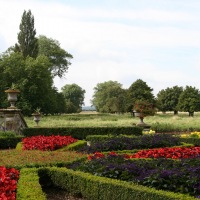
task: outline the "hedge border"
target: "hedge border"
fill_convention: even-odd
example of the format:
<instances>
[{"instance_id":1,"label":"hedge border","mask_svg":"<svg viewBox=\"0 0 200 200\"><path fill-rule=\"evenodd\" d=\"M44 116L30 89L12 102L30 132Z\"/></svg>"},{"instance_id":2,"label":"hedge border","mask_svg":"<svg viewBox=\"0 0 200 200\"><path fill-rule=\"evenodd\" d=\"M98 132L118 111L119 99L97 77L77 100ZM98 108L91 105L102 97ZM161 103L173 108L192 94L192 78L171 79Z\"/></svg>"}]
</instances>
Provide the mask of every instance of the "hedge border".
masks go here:
<instances>
[{"instance_id":1,"label":"hedge border","mask_svg":"<svg viewBox=\"0 0 200 200\"><path fill-rule=\"evenodd\" d=\"M42 190L42 188L39 182L38 169L34 168L24 168L20 170L20 174L19 179L17 185L17 190L16 199L19 200L47 200L46 195Z\"/></svg>"},{"instance_id":2,"label":"hedge border","mask_svg":"<svg viewBox=\"0 0 200 200\"><path fill-rule=\"evenodd\" d=\"M123 199L130 200L134 199L141 200L147 199L150 200L193 200L196 198L187 195L176 193L150 188L143 186L130 183L123 181L111 179L108 178L95 176L90 174L65 168L58 168L54 167L50 168L39 168L38 171L39 176L42 183L45 184L45 182L49 183L50 182L53 186L58 187L67 191L73 195L82 195L84 198L92 200L125 200Z\"/></svg>"},{"instance_id":3,"label":"hedge border","mask_svg":"<svg viewBox=\"0 0 200 200\"><path fill-rule=\"evenodd\" d=\"M144 130L140 127L72 127L48 128L44 128L40 127L38 128L27 128L23 129L22 134L26 137L34 136L39 135L47 135L45 136L54 135L70 135L73 137L81 140L86 138L89 135L109 135L107 134L118 135L122 134L125 135L142 135L142 130Z\"/></svg>"}]
</instances>

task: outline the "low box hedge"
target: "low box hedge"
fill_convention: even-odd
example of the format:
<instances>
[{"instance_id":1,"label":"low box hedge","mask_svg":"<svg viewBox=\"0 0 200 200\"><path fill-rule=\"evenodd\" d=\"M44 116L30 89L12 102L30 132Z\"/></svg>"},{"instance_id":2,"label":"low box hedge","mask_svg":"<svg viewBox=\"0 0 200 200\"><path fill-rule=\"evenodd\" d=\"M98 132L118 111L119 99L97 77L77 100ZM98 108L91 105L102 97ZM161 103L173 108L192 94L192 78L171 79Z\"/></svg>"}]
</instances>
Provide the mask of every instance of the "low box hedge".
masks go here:
<instances>
[{"instance_id":1,"label":"low box hedge","mask_svg":"<svg viewBox=\"0 0 200 200\"><path fill-rule=\"evenodd\" d=\"M140 127L74 127L54 128L43 128L39 127L41 128L27 128L22 131L22 134L26 137L34 136L39 135L47 135L45 136L54 135L70 135L73 137L81 140L86 138L89 135L106 135L110 134L114 135L118 135L122 134L127 135L142 135L142 130L144 130Z\"/></svg>"},{"instance_id":2,"label":"low box hedge","mask_svg":"<svg viewBox=\"0 0 200 200\"><path fill-rule=\"evenodd\" d=\"M185 143L193 144L195 146L200 146L200 138L180 138L181 141Z\"/></svg>"},{"instance_id":3,"label":"low box hedge","mask_svg":"<svg viewBox=\"0 0 200 200\"><path fill-rule=\"evenodd\" d=\"M20 170L20 174L19 179L17 185L17 190L16 199L19 200L47 200L46 195L42 190L42 188L39 182L38 169L34 168L24 168Z\"/></svg>"},{"instance_id":4,"label":"low box hedge","mask_svg":"<svg viewBox=\"0 0 200 200\"><path fill-rule=\"evenodd\" d=\"M38 173L40 177L40 182L45 185L50 184L54 186L65 190L74 195L78 195L84 198L92 200L125 200L123 199L130 200L136 199L138 200L142 200L146 199L151 200L194 200L195 198L188 195L181 194L159 190L135 184L117 180L91 175L91 174L78 171L74 171L66 168L59 168L54 167L50 168L39 168Z\"/></svg>"},{"instance_id":5,"label":"low box hedge","mask_svg":"<svg viewBox=\"0 0 200 200\"><path fill-rule=\"evenodd\" d=\"M20 141L21 143L21 141L23 137L21 136L17 136L15 137L0 137L0 149L12 149L16 148L16 146Z\"/></svg>"}]
</instances>

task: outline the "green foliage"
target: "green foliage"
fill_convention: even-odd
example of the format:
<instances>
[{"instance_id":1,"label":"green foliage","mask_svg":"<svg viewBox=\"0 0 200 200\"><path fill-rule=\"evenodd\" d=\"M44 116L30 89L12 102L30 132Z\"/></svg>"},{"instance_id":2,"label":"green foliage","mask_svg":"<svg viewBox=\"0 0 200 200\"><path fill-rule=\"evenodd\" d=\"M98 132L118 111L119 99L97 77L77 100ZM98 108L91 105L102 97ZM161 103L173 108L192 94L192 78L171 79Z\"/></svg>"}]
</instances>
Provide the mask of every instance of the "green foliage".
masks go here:
<instances>
[{"instance_id":1,"label":"green foliage","mask_svg":"<svg viewBox=\"0 0 200 200\"><path fill-rule=\"evenodd\" d=\"M36 31L34 28L34 17L31 12L31 10L30 9L27 13L25 10L22 16L20 27L20 31L18 34L18 44L15 45L15 51L23 52L22 53L24 58L26 58L28 56L35 58L37 57L38 53L38 39L34 36L36 36Z\"/></svg>"},{"instance_id":2,"label":"green foliage","mask_svg":"<svg viewBox=\"0 0 200 200\"><path fill-rule=\"evenodd\" d=\"M95 106L97 111L104 113L123 113L125 112L126 98L126 93L124 89L122 89L122 85L116 81L109 81L102 83L98 83L96 87L94 89L94 93L92 102L94 106Z\"/></svg>"},{"instance_id":3,"label":"green foliage","mask_svg":"<svg viewBox=\"0 0 200 200\"><path fill-rule=\"evenodd\" d=\"M16 148L17 143L20 142L21 142L21 141L23 137L21 136L12 136L12 134L8 135L10 134L2 136L0 134L0 149L12 149Z\"/></svg>"},{"instance_id":4,"label":"green foliage","mask_svg":"<svg viewBox=\"0 0 200 200\"><path fill-rule=\"evenodd\" d=\"M188 112L190 117L194 115L194 112L200 111L200 94L199 90L194 87L188 86L186 86L186 87L182 93L181 94L179 100L178 107L180 111Z\"/></svg>"},{"instance_id":5,"label":"green foliage","mask_svg":"<svg viewBox=\"0 0 200 200\"><path fill-rule=\"evenodd\" d=\"M127 111L132 112L133 106L134 103L139 100L144 101L148 101L148 102L153 104L155 103L155 99L153 93L153 89L148 86L147 83L140 79L138 79L128 88L127 93Z\"/></svg>"},{"instance_id":6,"label":"green foliage","mask_svg":"<svg viewBox=\"0 0 200 200\"><path fill-rule=\"evenodd\" d=\"M46 200L46 196L44 192L43 193L42 188L39 182L38 170L35 168L30 169L26 168L20 170L20 174L19 179L17 185L17 192L16 199L19 200L36 200L34 199L41 200Z\"/></svg>"},{"instance_id":7,"label":"green foliage","mask_svg":"<svg viewBox=\"0 0 200 200\"><path fill-rule=\"evenodd\" d=\"M78 141L68 145L64 147L57 150L55 151L68 151L66 150L70 151L74 151L78 150L87 145L87 142L83 140L78 140Z\"/></svg>"},{"instance_id":8,"label":"green foliage","mask_svg":"<svg viewBox=\"0 0 200 200\"><path fill-rule=\"evenodd\" d=\"M61 88L62 92L63 95L66 102L66 109L67 113L79 113L81 110L81 108L84 103L84 98L85 90L81 88L81 87L76 84L67 84Z\"/></svg>"},{"instance_id":9,"label":"green foliage","mask_svg":"<svg viewBox=\"0 0 200 200\"><path fill-rule=\"evenodd\" d=\"M84 173L79 171L75 171L65 168L57 168L53 167L51 168L42 168L38 169L39 176L41 177L41 182L44 184L49 182L55 186L65 190L74 195L78 195L84 198L92 200L114 200L118 199L119 200L131 200L135 199L140 200L146 199L153 200L178 200L182 199L187 200L191 200L196 199L189 196L171 192L166 192L161 190L159 191L155 189L126 182L102 177L95 176L88 173Z\"/></svg>"},{"instance_id":10,"label":"green foliage","mask_svg":"<svg viewBox=\"0 0 200 200\"><path fill-rule=\"evenodd\" d=\"M0 137L16 137L17 136L15 132L11 131L0 131Z\"/></svg>"},{"instance_id":11,"label":"green foliage","mask_svg":"<svg viewBox=\"0 0 200 200\"><path fill-rule=\"evenodd\" d=\"M159 92L157 95L157 106L160 111L164 112L169 111L173 111L176 115L178 111L178 106L179 98L182 92L183 92L183 88L181 87L175 86L171 88L166 88L164 91L164 89L160 91Z\"/></svg>"},{"instance_id":12,"label":"green foliage","mask_svg":"<svg viewBox=\"0 0 200 200\"><path fill-rule=\"evenodd\" d=\"M80 139L81 140L86 138L86 136L91 135L107 135L109 134L118 135L122 134L127 135L142 135L142 128L138 127L67 127L63 128L27 128L22 131L23 135L27 137L39 135L46 135L44 136L53 135L70 135L74 138Z\"/></svg>"},{"instance_id":13,"label":"green foliage","mask_svg":"<svg viewBox=\"0 0 200 200\"><path fill-rule=\"evenodd\" d=\"M185 143L194 145L195 146L200 146L200 138L180 138L181 141Z\"/></svg>"},{"instance_id":14,"label":"green foliage","mask_svg":"<svg viewBox=\"0 0 200 200\"><path fill-rule=\"evenodd\" d=\"M59 41L48 38L46 36L40 35L38 39L39 47L39 55L42 55L47 56L51 64L50 68L49 68L51 72L54 77L57 76L61 77L67 72L69 64L70 65L71 65L70 60L71 58L72 60L73 56L60 47Z\"/></svg>"},{"instance_id":15,"label":"green foliage","mask_svg":"<svg viewBox=\"0 0 200 200\"><path fill-rule=\"evenodd\" d=\"M23 147L23 146L22 142L18 142L16 146L16 150L20 150L21 151Z\"/></svg>"},{"instance_id":16,"label":"green foliage","mask_svg":"<svg viewBox=\"0 0 200 200\"><path fill-rule=\"evenodd\" d=\"M11 83L15 83L18 85L21 92L16 106L21 109L24 115L31 115L33 109L37 107L41 107L44 114L48 114L63 113L66 111L66 107L62 93L59 93L56 88L53 87L53 78L57 75L61 77L66 71L71 63L67 59L71 58L73 57L64 50L60 48L58 41L46 38L44 35L39 38L39 55L38 52L38 40L35 36L36 32L34 28L34 18L30 10L28 12L24 11L21 22L20 27L20 31L18 35L18 44L15 45L15 47L11 47L5 52L1 55L0 60L0 107L8 107L7 97L3 91L11 85Z\"/></svg>"}]
</instances>

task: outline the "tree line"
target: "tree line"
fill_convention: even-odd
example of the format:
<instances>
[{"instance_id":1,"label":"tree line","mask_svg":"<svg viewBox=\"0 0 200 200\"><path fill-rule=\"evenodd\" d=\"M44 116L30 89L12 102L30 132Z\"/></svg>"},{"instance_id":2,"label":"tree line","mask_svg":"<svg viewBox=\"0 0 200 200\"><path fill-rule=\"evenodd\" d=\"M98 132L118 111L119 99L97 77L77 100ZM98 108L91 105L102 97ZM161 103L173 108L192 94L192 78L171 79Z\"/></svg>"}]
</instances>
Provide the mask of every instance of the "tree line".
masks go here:
<instances>
[{"instance_id":1,"label":"tree line","mask_svg":"<svg viewBox=\"0 0 200 200\"><path fill-rule=\"evenodd\" d=\"M61 77L66 73L71 64L70 60L74 57L69 53L60 47L60 43L56 40L47 37L43 35L36 36L36 30L34 26L34 17L30 11L24 11L19 28L20 30L17 36L18 42L9 48L0 55L0 107L8 107L7 97L4 90L9 88L14 82L17 85L21 92L16 106L21 109L24 115L29 115L37 108L41 108L41 112L45 114L76 113L80 112L83 104L84 104L84 95L86 91L76 84L67 84L61 88L61 93L53 84L53 80L56 76ZM172 111L176 114L180 111L188 112L191 117L195 113L193 112L200 111L200 94L199 90L191 86L182 87L176 86L164 89L159 92L156 97L153 94L153 89L148 86L147 83L140 79L138 79L127 89L123 89L121 84L116 81L109 81L102 83L98 83L94 88L94 94L91 102L98 112L109 113L117 113L132 112L134 103L139 100L147 101L155 106L161 112Z\"/></svg>"},{"instance_id":2,"label":"tree line","mask_svg":"<svg viewBox=\"0 0 200 200\"><path fill-rule=\"evenodd\" d=\"M174 114L178 114L178 111L188 112L189 116L193 116L195 112L200 111L200 92L197 88L190 86L186 86L185 88L177 86L169 87L158 92L156 98L153 94L153 89L148 86L147 83L140 79L138 79L127 89L123 89L121 84L115 81L110 81L102 83L97 84L97 85L94 89L94 93L92 102L93 104L99 112L112 113L117 113L132 112L133 106L138 100L147 102L152 104L156 107L157 111L165 112L170 111L174 112Z\"/></svg>"}]
</instances>

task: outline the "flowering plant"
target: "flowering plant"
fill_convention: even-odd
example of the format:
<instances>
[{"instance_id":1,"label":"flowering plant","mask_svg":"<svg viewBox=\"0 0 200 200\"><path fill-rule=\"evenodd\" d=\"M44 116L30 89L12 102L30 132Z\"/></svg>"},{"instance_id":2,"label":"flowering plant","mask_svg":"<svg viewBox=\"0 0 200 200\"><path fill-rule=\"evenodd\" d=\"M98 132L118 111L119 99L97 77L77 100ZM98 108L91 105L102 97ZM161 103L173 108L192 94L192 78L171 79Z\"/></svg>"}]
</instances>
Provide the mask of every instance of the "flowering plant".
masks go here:
<instances>
[{"instance_id":1,"label":"flowering plant","mask_svg":"<svg viewBox=\"0 0 200 200\"><path fill-rule=\"evenodd\" d=\"M23 138L22 142L23 146L23 150L42 150L42 151L46 150L50 150L52 151L61 148L77 141L79 140L73 138L70 136L62 136L56 135L58 136L53 135L51 136L35 136L24 138Z\"/></svg>"},{"instance_id":2,"label":"flowering plant","mask_svg":"<svg viewBox=\"0 0 200 200\"><path fill-rule=\"evenodd\" d=\"M129 157L132 158L165 158L178 159L195 158L200 157L200 147L174 147L172 148L166 147L164 148L154 149L142 150L131 156Z\"/></svg>"},{"instance_id":3,"label":"flowering plant","mask_svg":"<svg viewBox=\"0 0 200 200\"><path fill-rule=\"evenodd\" d=\"M19 171L13 168L8 169L3 166L0 166L0 199L4 200L12 200L16 199L16 195L17 181L19 178Z\"/></svg>"},{"instance_id":4,"label":"flowering plant","mask_svg":"<svg viewBox=\"0 0 200 200\"><path fill-rule=\"evenodd\" d=\"M140 101L137 101L134 103L133 110L135 112L141 113L143 116L147 116L154 115L155 113L155 109L154 104L150 103L146 101L138 100Z\"/></svg>"}]
</instances>

